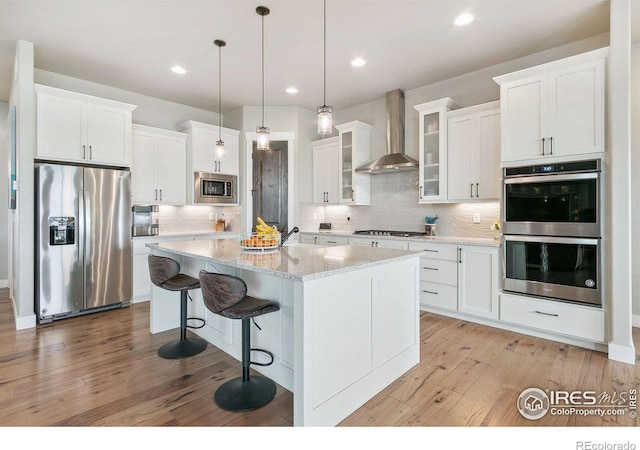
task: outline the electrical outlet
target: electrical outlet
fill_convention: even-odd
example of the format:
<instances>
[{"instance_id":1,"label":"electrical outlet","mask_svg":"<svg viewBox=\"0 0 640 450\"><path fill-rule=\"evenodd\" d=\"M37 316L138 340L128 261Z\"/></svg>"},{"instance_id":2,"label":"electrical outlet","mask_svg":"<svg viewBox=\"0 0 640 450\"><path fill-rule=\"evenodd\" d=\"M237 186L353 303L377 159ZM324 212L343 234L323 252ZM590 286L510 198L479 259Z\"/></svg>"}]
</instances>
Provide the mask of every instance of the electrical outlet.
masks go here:
<instances>
[{"instance_id":1,"label":"electrical outlet","mask_svg":"<svg viewBox=\"0 0 640 450\"><path fill-rule=\"evenodd\" d=\"M208 212L208 220L214 220L215 217L215 213L210 212L209 214Z\"/></svg>"},{"instance_id":2,"label":"electrical outlet","mask_svg":"<svg viewBox=\"0 0 640 450\"><path fill-rule=\"evenodd\" d=\"M473 223L478 224L480 223L480 213L473 213L472 219Z\"/></svg>"},{"instance_id":3,"label":"electrical outlet","mask_svg":"<svg viewBox=\"0 0 640 450\"><path fill-rule=\"evenodd\" d=\"M347 216L347 221L350 221L351 219L351 213L348 213Z\"/></svg>"}]
</instances>

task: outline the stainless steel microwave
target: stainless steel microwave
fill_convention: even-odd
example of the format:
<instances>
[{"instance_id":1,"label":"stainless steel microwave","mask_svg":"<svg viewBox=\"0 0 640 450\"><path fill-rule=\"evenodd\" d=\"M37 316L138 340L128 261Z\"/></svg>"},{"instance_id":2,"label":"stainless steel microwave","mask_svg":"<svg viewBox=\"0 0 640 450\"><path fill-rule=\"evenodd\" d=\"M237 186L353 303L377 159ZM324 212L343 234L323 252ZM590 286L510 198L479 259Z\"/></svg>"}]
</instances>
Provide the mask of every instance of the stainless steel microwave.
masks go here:
<instances>
[{"instance_id":1,"label":"stainless steel microwave","mask_svg":"<svg viewBox=\"0 0 640 450\"><path fill-rule=\"evenodd\" d=\"M234 204L238 202L238 198L237 193L238 189L238 177L233 175L225 175L201 172L194 172L194 203L213 204Z\"/></svg>"}]
</instances>

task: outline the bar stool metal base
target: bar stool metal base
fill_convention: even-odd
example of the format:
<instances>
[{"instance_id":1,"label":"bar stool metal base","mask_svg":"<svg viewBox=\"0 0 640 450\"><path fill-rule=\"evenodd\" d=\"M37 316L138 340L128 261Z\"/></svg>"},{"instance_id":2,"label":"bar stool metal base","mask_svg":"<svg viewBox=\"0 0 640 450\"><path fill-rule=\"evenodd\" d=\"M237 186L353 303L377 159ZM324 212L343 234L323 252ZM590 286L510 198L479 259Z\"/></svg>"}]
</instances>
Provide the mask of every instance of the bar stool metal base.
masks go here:
<instances>
[{"instance_id":1,"label":"bar stool metal base","mask_svg":"<svg viewBox=\"0 0 640 450\"><path fill-rule=\"evenodd\" d=\"M259 408L267 404L274 398L276 391L276 386L274 382L267 378L259 376L254 376L245 382L241 377L229 381L225 383L216 390L214 397L216 404L225 410L241 412Z\"/></svg>"},{"instance_id":2,"label":"bar stool metal base","mask_svg":"<svg viewBox=\"0 0 640 450\"><path fill-rule=\"evenodd\" d=\"M157 351L159 356L166 359L179 359L193 356L205 350L207 346L207 342L198 338L185 338L162 345Z\"/></svg>"}]
</instances>

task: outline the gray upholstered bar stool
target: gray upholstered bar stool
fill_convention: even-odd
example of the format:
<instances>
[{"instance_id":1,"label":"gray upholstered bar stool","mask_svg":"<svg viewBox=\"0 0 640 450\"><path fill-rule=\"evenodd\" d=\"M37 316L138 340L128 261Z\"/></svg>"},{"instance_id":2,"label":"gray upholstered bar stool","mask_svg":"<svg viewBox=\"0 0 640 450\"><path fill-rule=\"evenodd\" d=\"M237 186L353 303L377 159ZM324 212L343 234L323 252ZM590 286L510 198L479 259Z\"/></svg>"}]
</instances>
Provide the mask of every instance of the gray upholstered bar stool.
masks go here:
<instances>
[{"instance_id":1,"label":"gray upholstered bar stool","mask_svg":"<svg viewBox=\"0 0 640 450\"><path fill-rule=\"evenodd\" d=\"M160 357L168 359L179 359L195 355L205 350L207 346L206 340L196 338L189 338L186 336L187 326L187 291L200 288L199 280L185 274L180 273L180 266L178 262L170 258L153 255L149 255L148 260L150 276L152 283L160 288L172 291L179 291L181 295L180 314L180 339L165 344L159 348L157 352Z\"/></svg>"},{"instance_id":2,"label":"gray upholstered bar stool","mask_svg":"<svg viewBox=\"0 0 640 450\"><path fill-rule=\"evenodd\" d=\"M225 383L216 390L214 397L215 401L221 408L232 411L246 411L262 407L272 400L276 392L276 386L274 382L266 377L258 376L250 377L250 364L265 366L273 364L273 353L260 349L252 349L250 345L250 322L252 318L279 310L279 305L272 301L264 300L248 296L246 283L241 278L229 275L201 271L199 277L204 304L212 312L227 318L242 320L242 377L231 380ZM271 361L267 363L251 362L250 357L250 351L263 352L271 357Z\"/></svg>"}]
</instances>

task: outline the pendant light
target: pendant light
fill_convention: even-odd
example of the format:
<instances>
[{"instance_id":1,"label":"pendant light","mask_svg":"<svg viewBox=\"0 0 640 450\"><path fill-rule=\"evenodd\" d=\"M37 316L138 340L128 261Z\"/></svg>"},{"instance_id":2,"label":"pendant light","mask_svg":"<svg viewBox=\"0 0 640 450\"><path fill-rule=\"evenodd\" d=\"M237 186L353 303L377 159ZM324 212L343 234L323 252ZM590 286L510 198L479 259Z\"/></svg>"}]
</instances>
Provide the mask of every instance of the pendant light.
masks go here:
<instances>
[{"instance_id":1,"label":"pendant light","mask_svg":"<svg viewBox=\"0 0 640 450\"><path fill-rule=\"evenodd\" d=\"M324 84L323 89L324 93L323 98L323 105L317 107L318 125L318 134L323 135L327 135L332 133L332 116L333 106L326 106L326 0L324 0L324 20L323 37L324 69Z\"/></svg>"},{"instance_id":2,"label":"pendant light","mask_svg":"<svg viewBox=\"0 0 640 450\"><path fill-rule=\"evenodd\" d=\"M264 126L264 16L268 15L270 12L269 8L262 6L256 8L256 13L262 17L262 125L256 128L257 138L257 150L269 150L269 135L270 131L269 128Z\"/></svg>"},{"instance_id":3,"label":"pendant light","mask_svg":"<svg viewBox=\"0 0 640 450\"><path fill-rule=\"evenodd\" d=\"M219 49L219 69L218 98L219 130L219 138L216 142L216 156L219 158L223 156L225 148L224 149L225 144L221 136L221 132L222 122L223 118L221 108L221 48L227 45L224 40L215 40L214 43Z\"/></svg>"}]
</instances>

